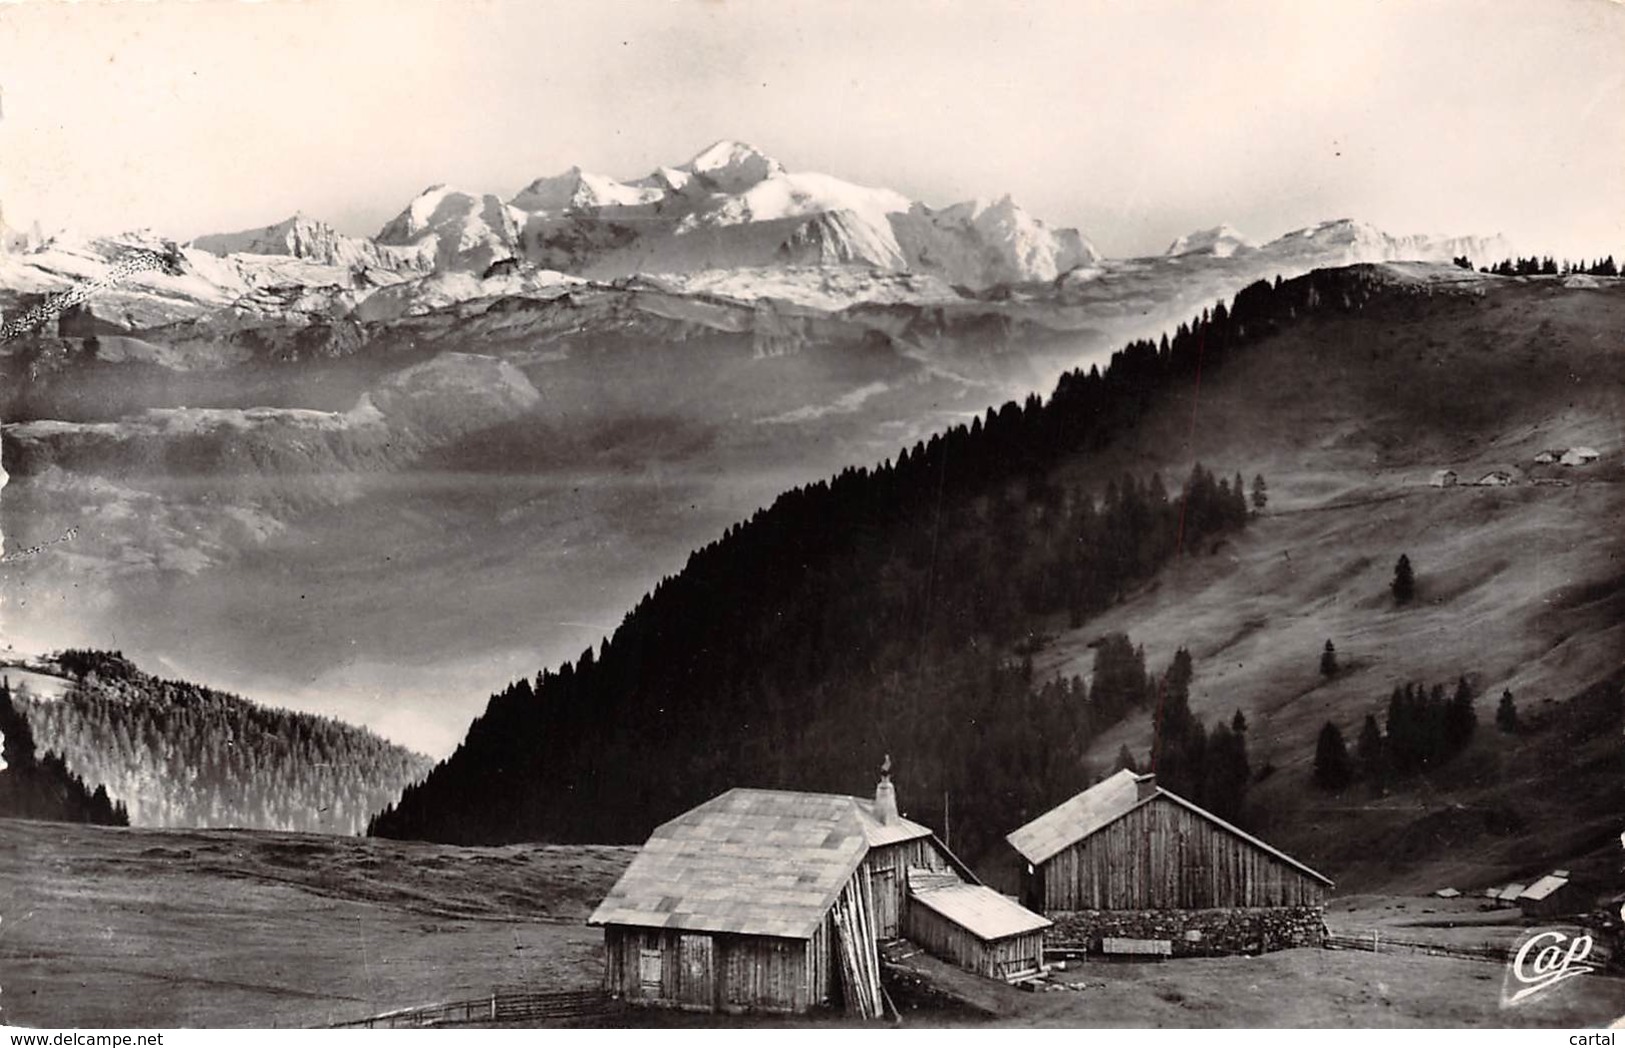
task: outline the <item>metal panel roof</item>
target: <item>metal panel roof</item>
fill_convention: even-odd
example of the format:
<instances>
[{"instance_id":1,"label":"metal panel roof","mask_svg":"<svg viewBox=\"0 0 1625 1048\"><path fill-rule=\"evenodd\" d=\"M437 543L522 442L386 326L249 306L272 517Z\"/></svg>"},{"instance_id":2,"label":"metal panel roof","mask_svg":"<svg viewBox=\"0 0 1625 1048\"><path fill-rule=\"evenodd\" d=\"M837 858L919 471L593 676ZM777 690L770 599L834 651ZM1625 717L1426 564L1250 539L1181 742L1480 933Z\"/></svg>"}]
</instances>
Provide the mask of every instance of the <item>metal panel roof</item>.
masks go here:
<instances>
[{"instance_id":1,"label":"metal panel roof","mask_svg":"<svg viewBox=\"0 0 1625 1048\"><path fill-rule=\"evenodd\" d=\"M1518 897L1519 900L1527 900L1538 901L1546 898L1569 883L1567 878L1554 873L1540 878L1522 891Z\"/></svg>"},{"instance_id":2,"label":"metal panel roof","mask_svg":"<svg viewBox=\"0 0 1625 1048\"><path fill-rule=\"evenodd\" d=\"M928 829L904 819L882 825L873 815L871 802L851 796L735 788L658 827L589 920L592 925L617 924L809 939L871 846L932 835Z\"/></svg>"},{"instance_id":3,"label":"metal panel roof","mask_svg":"<svg viewBox=\"0 0 1625 1048\"><path fill-rule=\"evenodd\" d=\"M1522 884L1513 883L1504 887L1497 898L1502 901L1514 902L1522 894L1526 886Z\"/></svg>"},{"instance_id":4,"label":"metal panel roof","mask_svg":"<svg viewBox=\"0 0 1625 1048\"><path fill-rule=\"evenodd\" d=\"M1140 806L1160 797L1178 804L1328 886L1334 886L1331 880L1297 860L1172 792L1155 786L1142 800L1139 775L1125 769L1082 792L1010 834L1006 838L1028 861L1037 864L1047 861L1063 850L1087 838Z\"/></svg>"},{"instance_id":5,"label":"metal panel roof","mask_svg":"<svg viewBox=\"0 0 1625 1048\"><path fill-rule=\"evenodd\" d=\"M911 904L922 904L986 942L1039 930L1051 926L1051 921L1029 910L1003 895L983 885L955 884L912 893Z\"/></svg>"}]
</instances>

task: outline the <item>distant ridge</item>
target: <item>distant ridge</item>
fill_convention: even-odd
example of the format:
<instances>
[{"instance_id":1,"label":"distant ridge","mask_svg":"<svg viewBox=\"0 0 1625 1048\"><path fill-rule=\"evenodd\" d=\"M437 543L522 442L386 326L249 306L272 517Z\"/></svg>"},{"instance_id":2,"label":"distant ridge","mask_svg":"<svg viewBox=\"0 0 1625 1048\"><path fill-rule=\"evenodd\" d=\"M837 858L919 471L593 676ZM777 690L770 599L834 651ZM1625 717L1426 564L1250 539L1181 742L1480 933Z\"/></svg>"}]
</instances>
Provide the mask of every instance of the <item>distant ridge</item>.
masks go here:
<instances>
[{"instance_id":1,"label":"distant ridge","mask_svg":"<svg viewBox=\"0 0 1625 1048\"><path fill-rule=\"evenodd\" d=\"M207 687L149 676L117 652L69 650L30 668L33 673L59 676L64 684L59 698L34 697L25 685L16 689L18 704L32 722L40 747L58 752L74 774L126 803L132 825L152 827L235 827L353 834L360 831L374 812L428 769L428 759L333 718L266 707Z\"/></svg>"}]
</instances>

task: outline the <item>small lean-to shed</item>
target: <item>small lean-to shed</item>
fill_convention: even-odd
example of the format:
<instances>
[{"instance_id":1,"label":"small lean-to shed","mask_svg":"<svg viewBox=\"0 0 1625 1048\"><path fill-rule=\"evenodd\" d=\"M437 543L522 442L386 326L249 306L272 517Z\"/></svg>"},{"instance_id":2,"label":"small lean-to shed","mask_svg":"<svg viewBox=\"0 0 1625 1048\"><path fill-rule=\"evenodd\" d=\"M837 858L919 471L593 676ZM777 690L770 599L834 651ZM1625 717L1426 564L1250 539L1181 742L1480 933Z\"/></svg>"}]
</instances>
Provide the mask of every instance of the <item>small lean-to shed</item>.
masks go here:
<instances>
[{"instance_id":1,"label":"small lean-to shed","mask_svg":"<svg viewBox=\"0 0 1625 1048\"><path fill-rule=\"evenodd\" d=\"M1155 777L1121 770L1008 835L1007 840L1026 861L1022 899L1027 906L1045 912L1320 906L1333 882L1304 864L1181 797L1155 785Z\"/></svg>"},{"instance_id":2,"label":"small lean-to shed","mask_svg":"<svg viewBox=\"0 0 1625 1048\"><path fill-rule=\"evenodd\" d=\"M1044 931L1053 923L986 886L959 881L914 870L910 876L911 893L904 923L906 937L936 956L977 974L1009 982L1042 970Z\"/></svg>"},{"instance_id":3,"label":"small lean-to shed","mask_svg":"<svg viewBox=\"0 0 1625 1048\"><path fill-rule=\"evenodd\" d=\"M877 940L897 936L908 902L908 870L919 869L955 881L976 879L928 829L897 814L893 784L883 778L874 799L778 790L734 788L658 827L588 922L605 930L605 989L629 1003L696 1010L796 1013L845 1001L845 985L857 975L870 1002L879 1001Z\"/></svg>"},{"instance_id":4,"label":"small lean-to shed","mask_svg":"<svg viewBox=\"0 0 1625 1048\"><path fill-rule=\"evenodd\" d=\"M1458 475L1455 470L1445 469L1434 471L1430 479L1431 486L1438 487L1448 487L1458 485Z\"/></svg>"}]
</instances>

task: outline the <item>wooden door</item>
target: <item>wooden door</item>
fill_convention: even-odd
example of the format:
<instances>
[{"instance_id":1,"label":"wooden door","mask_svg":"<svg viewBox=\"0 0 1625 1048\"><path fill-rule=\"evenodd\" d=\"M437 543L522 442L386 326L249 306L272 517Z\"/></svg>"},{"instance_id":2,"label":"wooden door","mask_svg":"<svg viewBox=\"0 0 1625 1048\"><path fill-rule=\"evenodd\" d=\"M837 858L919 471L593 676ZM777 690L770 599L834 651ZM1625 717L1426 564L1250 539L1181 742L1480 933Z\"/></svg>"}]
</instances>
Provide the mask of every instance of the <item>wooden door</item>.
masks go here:
<instances>
[{"instance_id":1,"label":"wooden door","mask_svg":"<svg viewBox=\"0 0 1625 1048\"><path fill-rule=\"evenodd\" d=\"M899 893L897 883L897 871L893 869L874 870L871 879L871 891L875 913L876 934L881 938L896 938L899 934Z\"/></svg>"},{"instance_id":2,"label":"wooden door","mask_svg":"<svg viewBox=\"0 0 1625 1048\"><path fill-rule=\"evenodd\" d=\"M712 938L708 935L679 935L679 962L678 1001L683 1007L711 1009L715 1002L714 955Z\"/></svg>"},{"instance_id":3,"label":"wooden door","mask_svg":"<svg viewBox=\"0 0 1625 1048\"><path fill-rule=\"evenodd\" d=\"M638 990L641 997L648 999L659 999L662 995L664 972L663 955L660 949L641 948L638 952Z\"/></svg>"}]
</instances>

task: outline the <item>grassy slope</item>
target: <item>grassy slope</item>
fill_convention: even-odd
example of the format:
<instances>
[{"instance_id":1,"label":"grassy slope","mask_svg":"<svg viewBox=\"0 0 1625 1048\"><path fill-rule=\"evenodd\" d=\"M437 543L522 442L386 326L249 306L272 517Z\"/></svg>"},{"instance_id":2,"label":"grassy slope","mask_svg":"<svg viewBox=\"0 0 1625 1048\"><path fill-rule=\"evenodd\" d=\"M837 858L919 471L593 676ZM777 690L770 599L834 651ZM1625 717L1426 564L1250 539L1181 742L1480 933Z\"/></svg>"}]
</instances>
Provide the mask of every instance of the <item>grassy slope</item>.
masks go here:
<instances>
[{"instance_id":1,"label":"grassy slope","mask_svg":"<svg viewBox=\"0 0 1625 1048\"><path fill-rule=\"evenodd\" d=\"M1162 1027L1386 1028L1578 1027L1606 1025L1625 1011L1625 981L1594 975L1568 981L1511 1009L1500 1006L1504 970L1490 963L1419 956L1298 949L1251 958L1191 959L1154 964L1086 963L1062 978L1087 986L1081 993L1044 994L1020 1023L1033 1026Z\"/></svg>"},{"instance_id":2,"label":"grassy slope","mask_svg":"<svg viewBox=\"0 0 1625 1048\"><path fill-rule=\"evenodd\" d=\"M136 830L0 820L0 974L5 978L0 1024L30 1027L244 1027L321 1025L401 1007L481 996L497 985L574 990L599 985L602 969L601 934L581 922L629 861L634 849L584 846L468 848L264 832ZM1404 955L1294 950L1255 958L1188 959L1153 965L1088 963L1058 974L1063 981L1084 983L1080 992L1021 995L999 1026L1580 1026L1606 1023L1622 1011L1621 979L1596 975L1568 982L1516 1011L1499 1007L1502 970L1495 964ZM685 1026L848 1025L840 1014L793 1020L635 1012L606 1022ZM1414 939L1428 930L1401 926L1392 898L1349 899L1336 916L1361 928L1382 923ZM988 1022L964 1014L920 1011L906 1017L909 1027ZM1426 914L1434 901L1410 900L1411 912Z\"/></svg>"},{"instance_id":3,"label":"grassy slope","mask_svg":"<svg viewBox=\"0 0 1625 1048\"><path fill-rule=\"evenodd\" d=\"M1184 644L1197 658L1192 707L1207 720L1245 711L1255 769L1269 759L1280 771L1254 789L1254 809L1266 834L1351 888L1415 891L1454 883L1462 888L1591 856L1588 871L1614 874L1625 768L1617 739L1594 739L1564 749L1539 736L1513 741L1494 732L1493 710L1503 687L1512 689L1525 716L1566 699L1625 664L1625 346L1625 284L1598 291L1564 290L1554 281L1485 280L1483 295L1413 295L1371 304L1359 313L1318 313L1254 348L1203 384L1195 410L1189 396L1152 415L1134 439L1079 469L1086 482L1131 467L1181 477L1194 457L1223 472L1265 473L1271 489L1269 510L1240 539L1216 551L1199 550L1101 619L1059 635L1035 661L1040 674L1087 672L1089 640L1109 630L1126 629L1159 668ZM1365 713L1382 714L1392 686L1410 680L1451 683L1464 672L1478 685L1480 732L1459 769L1378 799L1359 790L1331 799L1306 788L1315 733L1328 718L1340 723L1352 747ZM1427 485L1433 469L1451 467L1470 479L1502 463L1527 469L1539 450L1575 444L1596 445L1605 457L1587 469L1535 468L1572 485L1436 489ZM1086 759L1104 768L1124 741L1142 755L1150 746L1151 718L1142 715L1100 739ZM1408 609L1394 609L1386 588L1401 552L1417 566L1420 599ZM1317 672L1319 650L1329 637L1337 646L1345 672L1328 683Z\"/></svg>"},{"instance_id":4,"label":"grassy slope","mask_svg":"<svg viewBox=\"0 0 1625 1048\"><path fill-rule=\"evenodd\" d=\"M532 985L550 989L593 987L601 978L601 935L582 922L631 859L634 849L522 847L467 849L312 835L241 831L127 830L0 820L0 971L4 975L3 1024L51 1026L308 1026L360 1017L403 1006L480 996L498 985Z\"/></svg>"}]
</instances>

